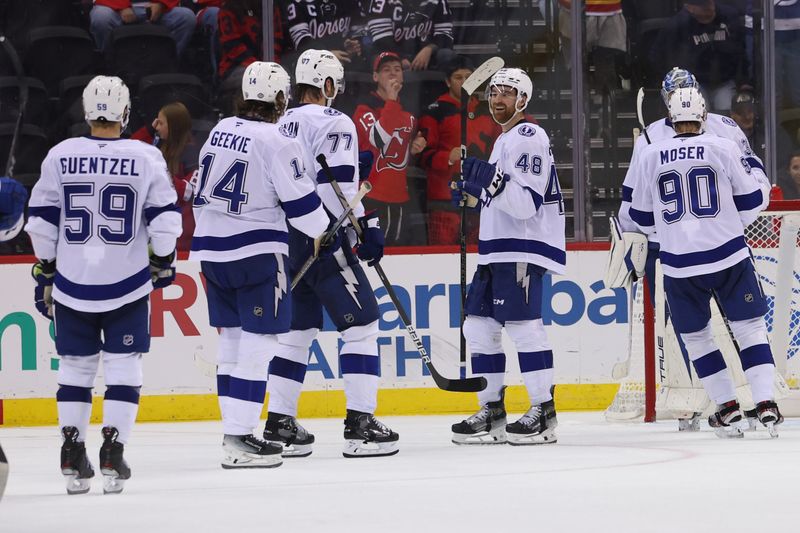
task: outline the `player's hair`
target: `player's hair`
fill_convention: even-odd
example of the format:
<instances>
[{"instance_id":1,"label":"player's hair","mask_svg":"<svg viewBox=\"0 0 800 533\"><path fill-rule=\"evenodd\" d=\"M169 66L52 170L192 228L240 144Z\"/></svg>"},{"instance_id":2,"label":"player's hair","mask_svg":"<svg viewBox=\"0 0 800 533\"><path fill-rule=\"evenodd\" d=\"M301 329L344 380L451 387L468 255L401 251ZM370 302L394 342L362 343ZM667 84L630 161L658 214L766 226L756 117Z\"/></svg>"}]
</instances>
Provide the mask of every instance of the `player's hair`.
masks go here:
<instances>
[{"instance_id":1,"label":"player's hair","mask_svg":"<svg viewBox=\"0 0 800 533\"><path fill-rule=\"evenodd\" d=\"M244 117L255 117L275 124L285 111L286 105L286 100L282 92L278 94L274 103L270 103L259 101L238 99L236 103L236 115Z\"/></svg>"},{"instance_id":2,"label":"player's hair","mask_svg":"<svg viewBox=\"0 0 800 533\"><path fill-rule=\"evenodd\" d=\"M112 129L116 127L116 126L121 123L117 122L113 122L109 121L104 118L93 120L88 121L91 128L106 129Z\"/></svg>"},{"instance_id":3,"label":"player's hair","mask_svg":"<svg viewBox=\"0 0 800 533\"><path fill-rule=\"evenodd\" d=\"M318 99L323 97L321 88L317 87L307 84L298 84L294 86L292 98L293 98L294 102L300 103L306 95L310 95L313 99Z\"/></svg>"},{"instance_id":4,"label":"player's hair","mask_svg":"<svg viewBox=\"0 0 800 533\"><path fill-rule=\"evenodd\" d=\"M173 102L163 106L160 110L165 116L168 127L168 139L162 139L160 149L167 163L168 169L171 174L175 175L180 172L181 156L191 136L191 117L188 110L182 102Z\"/></svg>"}]
</instances>

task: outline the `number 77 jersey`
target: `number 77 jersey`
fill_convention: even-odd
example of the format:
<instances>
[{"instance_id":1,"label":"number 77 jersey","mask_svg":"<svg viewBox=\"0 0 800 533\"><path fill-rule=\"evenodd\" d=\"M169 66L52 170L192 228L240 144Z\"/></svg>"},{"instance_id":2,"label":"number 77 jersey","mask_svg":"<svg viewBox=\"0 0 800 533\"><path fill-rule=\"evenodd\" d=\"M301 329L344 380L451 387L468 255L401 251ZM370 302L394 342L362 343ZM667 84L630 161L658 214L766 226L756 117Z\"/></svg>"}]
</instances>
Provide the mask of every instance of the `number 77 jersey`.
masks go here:
<instances>
[{"instance_id":1,"label":"number 77 jersey","mask_svg":"<svg viewBox=\"0 0 800 533\"><path fill-rule=\"evenodd\" d=\"M727 139L708 134L684 134L648 145L637 162L636 175L640 176L640 182L634 190L630 212L632 220L646 233L657 233L661 242L659 255L665 275L675 278L682 278L718 272L748 258L750 254L744 236L744 230L769 203L769 184L754 172L736 144Z\"/></svg>"},{"instance_id":2,"label":"number 77 jersey","mask_svg":"<svg viewBox=\"0 0 800 533\"><path fill-rule=\"evenodd\" d=\"M538 265L558 274L564 273L566 264L565 241L565 209L549 139L544 130L534 124L523 121L499 136L494 145L489 161L510 177L503 192L494 197L483 200L480 215L479 244L479 264L525 262Z\"/></svg>"}]
</instances>

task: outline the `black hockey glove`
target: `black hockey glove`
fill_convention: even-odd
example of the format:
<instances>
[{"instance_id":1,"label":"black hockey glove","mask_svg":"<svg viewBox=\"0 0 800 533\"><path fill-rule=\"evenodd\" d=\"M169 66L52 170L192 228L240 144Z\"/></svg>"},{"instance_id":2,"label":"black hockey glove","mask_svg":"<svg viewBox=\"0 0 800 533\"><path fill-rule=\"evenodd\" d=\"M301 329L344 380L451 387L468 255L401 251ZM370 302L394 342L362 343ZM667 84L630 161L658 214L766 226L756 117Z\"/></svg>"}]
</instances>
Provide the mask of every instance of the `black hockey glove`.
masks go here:
<instances>
[{"instance_id":1,"label":"black hockey glove","mask_svg":"<svg viewBox=\"0 0 800 533\"><path fill-rule=\"evenodd\" d=\"M175 280L176 274L175 260L176 254L175 250L167 256L161 256L155 255L151 248L149 257L151 280L155 289L163 288L169 286Z\"/></svg>"},{"instance_id":2,"label":"black hockey glove","mask_svg":"<svg viewBox=\"0 0 800 533\"><path fill-rule=\"evenodd\" d=\"M53 319L53 303L52 292L54 279L56 271L56 260L50 261L41 260L33 265L31 274L36 283L34 294L35 306L37 310L46 318Z\"/></svg>"}]
</instances>

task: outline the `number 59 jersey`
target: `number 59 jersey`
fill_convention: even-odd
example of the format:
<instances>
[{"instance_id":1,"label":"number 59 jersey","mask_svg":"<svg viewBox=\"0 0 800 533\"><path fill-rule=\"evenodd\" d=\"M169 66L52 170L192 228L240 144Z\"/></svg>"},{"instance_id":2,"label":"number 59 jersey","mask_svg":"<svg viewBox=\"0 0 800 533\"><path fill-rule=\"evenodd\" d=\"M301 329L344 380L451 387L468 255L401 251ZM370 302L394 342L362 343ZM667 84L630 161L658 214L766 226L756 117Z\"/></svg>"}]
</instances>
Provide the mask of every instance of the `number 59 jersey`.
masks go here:
<instances>
[{"instance_id":1,"label":"number 59 jersey","mask_svg":"<svg viewBox=\"0 0 800 533\"><path fill-rule=\"evenodd\" d=\"M488 161L510 176L504 191L493 199L483 199L480 214L479 243L479 264L522 262L532 263L558 274L564 273L566 264L565 241L565 217L563 200L548 136L539 126L523 121L498 137Z\"/></svg>"},{"instance_id":2,"label":"number 59 jersey","mask_svg":"<svg viewBox=\"0 0 800 533\"><path fill-rule=\"evenodd\" d=\"M58 260L53 295L55 301L78 311L99 312L113 310L147 295L152 289L148 252L148 242L157 255L166 256L173 252L176 240L181 232L181 215L176 205L177 197L161 153L157 148L135 140L80 137L63 141L51 149L42 164L42 173L32 192L26 229L31 238L38 259Z\"/></svg>"},{"instance_id":3,"label":"number 59 jersey","mask_svg":"<svg viewBox=\"0 0 800 533\"><path fill-rule=\"evenodd\" d=\"M728 139L708 134L683 134L648 146L642 153L635 170L640 180L633 192L630 214L634 222L646 233L658 233L661 242L659 255L665 275L675 278L682 278L718 272L748 258L750 253L744 237L744 230L769 203L769 185L750 166L736 144Z\"/></svg>"},{"instance_id":4,"label":"number 59 jersey","mask_svg":"<svg viewBox=\"0 0 800 533\"><path fill-rule=\"evenodd\" d=\"M312 238L316 238L324 232L329 223L314 185L305 173L302 149L292 133L280 128L275 124L241 117L230 117L222 120L214 127L200 152L199 185L193 204L196 225L191 247L190 259L214 262L229 262L257 255L277 253L288 256L288 235L286 219L296 228Z\"/></svg>"}]
</instances>

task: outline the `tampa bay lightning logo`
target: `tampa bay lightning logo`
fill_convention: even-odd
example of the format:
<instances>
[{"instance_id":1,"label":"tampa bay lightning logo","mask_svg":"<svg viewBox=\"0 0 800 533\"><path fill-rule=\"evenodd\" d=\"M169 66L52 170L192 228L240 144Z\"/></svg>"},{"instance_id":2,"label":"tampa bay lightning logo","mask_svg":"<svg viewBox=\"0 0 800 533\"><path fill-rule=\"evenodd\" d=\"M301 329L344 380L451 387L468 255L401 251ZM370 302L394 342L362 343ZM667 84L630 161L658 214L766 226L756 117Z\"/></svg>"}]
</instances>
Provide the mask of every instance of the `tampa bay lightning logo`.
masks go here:
<instances>
[{"instance_id":1,"label":"tampa bay lightning logo","mask_svg":"<svg viewBox=\"0 0 800 533\"><path fill-rule=\"evenodd\" d=\"M338 116L342 114L341 112L335 109L328 107L326 107L324 111L325 114L331 116Z\"/></svg>"},{"instance_id":2,"label":"tampa bay lightning logo","mask_svg":"<svg viewBox=\"0 0 800 533\"><path fill-rule=\"evenodd\" d=\"M525 124L518 128L518 133L523 136L528 137L532 137L534 136L536 132L534 127L528 124Z\"/></svg>"},{"instance_id":3,"label":"tampa bay lightning logo","mask_svg":"<svg viewBox=\"0 0 800 533\"><path fill-rule=\"evenodd\" d=\"M738 127L737 123L732 119L728 117L724 116L722 118L722 122L732 127Z\"/></svg>"},{"instance_id":4,"label":"tampa bay lightning logo","mask_svg":"<svg viewBox=\"0 0 800 533\"><path fill-rule=\"evenodd\" d=\"M800 348L800 275L796 270L793 274L793 285L791 290L792 294L790 304L788 358L794 357ZM777 286L776 280L770 279L771 278L763 273L768 268L757 268L757 270L761 283L767 290L766 298L768 306L768 311L765 317L768 332L774 333L775 325L775 293ZM778 262L777 258L764 255L754 255L754 259L757 263L771 263L773 268Z\"/></svg>"}]
</instances>

